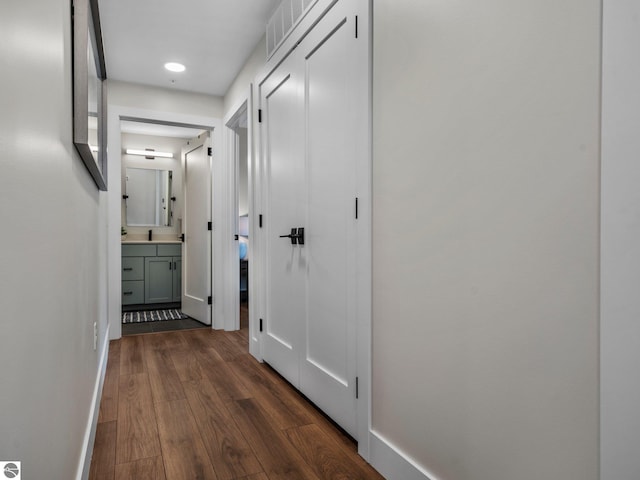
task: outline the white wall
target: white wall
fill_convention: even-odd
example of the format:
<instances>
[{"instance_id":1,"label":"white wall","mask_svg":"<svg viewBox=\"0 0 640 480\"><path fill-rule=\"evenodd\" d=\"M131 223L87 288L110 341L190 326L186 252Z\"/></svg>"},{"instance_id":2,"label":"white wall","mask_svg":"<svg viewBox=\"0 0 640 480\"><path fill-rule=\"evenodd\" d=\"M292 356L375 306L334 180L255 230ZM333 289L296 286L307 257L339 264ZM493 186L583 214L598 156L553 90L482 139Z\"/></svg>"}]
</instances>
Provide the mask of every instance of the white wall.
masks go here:
<instances>
[{"instance_id":1,"label":"white wall","mask_svg":"<svg viewBox=\"0 0 640 480\"><path fill-rule=\"evenodd\" d=\"M631 0L604 0L603 57L602 178L601 317L601 480L634 480L640 477L640 457L638 450L640 443L640 417L637 412L640 401L640 379L637 372L640 364L640 300L638 293L640 282L640 165L637 161L640 156L640 98L637 93L640 82L640 60L637 47L640 43L640 4Z\"/></svg>"},{"instance_id":2,"label":"white wall","mask_svg":"<svg viewBox=\"0 0 640 480\"><path fill-rule=\"evenodd\" d=\"M0 215L3 227L0 239L0 304L3 310L0 325L0 460L22 460L23 478L67 480L75 478L79 468L106 329L106 194L98 191L72 143L71 28L68 0L35 0L28 2L10 0L2 3L0 19L0 63L3 72L0 93ZM93 321L99 324L98 352L93 350Z\"/></svg>"},{"instance_id":3,"label":"white wall","mask_svg":"<svg viewBox=\"0 0 640 480\"><path fill-rule=\"evenodd\" d=\"M240 71L232 83L224 97L224 118L234 113L235 111L249 94L249 89L259 71L266 64L266 38L264 35L256 46Z\"/></svg>"},{"instance_id":4,"label":"white wall","mask_svg":"<svg viewBox=\"0 0 640 480\"><path fill-rule=\"evenodd\" d=\"M147 86L112 80L109 80L109 104L127 107L173 113L222 118L223 99L220 97L171 89Z\"/></svg>"},{"instance_id":5,"label":"white wall","mask_svg":"<svg viewBox=\"0 0 640 480\"><path fill-rule=\"evenodd\" d=\"M374 1L373 262L373 428L435 478L465 480L597 479L598 473L598 276L600 5L598 0L457 1L378 0Z\"/></svg>"}]
</instances>

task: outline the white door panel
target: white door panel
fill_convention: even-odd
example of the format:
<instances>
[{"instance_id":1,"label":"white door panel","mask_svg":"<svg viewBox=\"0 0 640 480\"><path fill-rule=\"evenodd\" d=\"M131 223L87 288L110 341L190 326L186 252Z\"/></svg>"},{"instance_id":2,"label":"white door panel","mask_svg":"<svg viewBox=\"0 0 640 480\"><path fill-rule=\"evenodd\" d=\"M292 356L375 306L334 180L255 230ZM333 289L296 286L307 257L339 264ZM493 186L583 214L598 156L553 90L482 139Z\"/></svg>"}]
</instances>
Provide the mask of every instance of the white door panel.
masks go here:
<instances>
[{"instance_id":1,"label":"white door panel","mask_svg":"<svg viewBox=\"0 0 640 480\"><path fill-rule=\"evenodd\" d=\"M208 300L211 290L211 236L208 230L207 225L211 218L210 210L211 200L211 162L207 151L209 144L209 136L204 134L199 138L191 140L183 150L183 171L184 187L183 230L185 237L183 248L182 277L182 311L189 316L206 324L211 325L211 310Z\"/></svg>"},{"instance_id":2,"label":"white door panel","mask_svg":"<svg viewBox=\"0 0 640 480\"><path fill-rule=\"evenodd\" d=\"M280 68L261 88L264 95L263 107L266 132L265 155L268 182L267 265L267 305L266 336L264 344L264 358L277 369L297 387L299 382L298 356L300 332L299 328L304 318L304 283L299 280L304 269L304 259L298 247L292 245L289 239L279 237L290 233L291 228L304 226L304 211L302 205L304 198L304 156L300 118L301 112L300 75L290 69L292 61L285 61Z\"/></svg>"},{"instance_id":3,"label":"white door panel","mask_svg":"<svg viewBox=\"0 0 640 480\"><path fill-rule=\"evenodd\" d=\"M300 376L300 389L346 430L355 435L356 424L355 405L356 350L355 339L355 229L356 225L355 210L356 186L354 124L357 120L356 99L353 66L354 39L352 24L344 17L329 14L300 46L305 58L305 91L307 172L308 226L307 318Z\"/></svg>"}]
</instances>

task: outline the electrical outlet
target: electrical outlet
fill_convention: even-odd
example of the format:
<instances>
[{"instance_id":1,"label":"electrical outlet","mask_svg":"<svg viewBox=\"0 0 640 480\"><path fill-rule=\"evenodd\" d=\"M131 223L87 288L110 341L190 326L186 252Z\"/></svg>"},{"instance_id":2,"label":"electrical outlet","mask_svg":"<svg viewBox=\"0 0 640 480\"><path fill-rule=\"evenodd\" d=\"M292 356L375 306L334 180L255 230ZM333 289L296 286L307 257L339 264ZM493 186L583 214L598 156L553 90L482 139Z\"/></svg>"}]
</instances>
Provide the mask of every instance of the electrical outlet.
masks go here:
<instances>
[{"instance_id":1,"label":"electrical outlet","mask_svg":"<svg viewBox=\"0 0 640 480\"><path fill-rule=\"evenodd\" d=\"M98 333L97 322L94 322L93 327L93 349L94 351L97 350L98 337Z\"/></svg>"}]
</instances>

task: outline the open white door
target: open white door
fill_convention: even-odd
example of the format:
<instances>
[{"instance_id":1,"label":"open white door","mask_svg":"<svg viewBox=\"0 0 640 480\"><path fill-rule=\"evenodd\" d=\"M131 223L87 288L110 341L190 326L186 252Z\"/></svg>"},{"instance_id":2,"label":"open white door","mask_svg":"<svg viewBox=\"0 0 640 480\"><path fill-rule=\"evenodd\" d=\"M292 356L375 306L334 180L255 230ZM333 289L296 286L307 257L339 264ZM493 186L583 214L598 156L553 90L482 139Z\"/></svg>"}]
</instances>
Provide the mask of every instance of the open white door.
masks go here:
<instances>
[{"instance_id":1,"label":"open white door","mask_svg":"<svg viewBox=\"0 0 640 480\"><path fill-rule=\"evenodd\" d=\"M209 299L212 291L211 278L211 232L210 228L211 216L211 185L212 181L211 160L209 154L210 136L207 132L194 139L189 141L182 151L182 166L184 183L183 192L183 215L182 224L184 239L182 269L182 311L189 316L207 325L211 325L211 307Z\"/></svg>"},{"instance_id":2,"label":"open white door","mask_svg":"<svg viewBox=\"0 0 640 480\"><path fill-rule=\"evenodd\" d=\"M322 19L289 56L260 86L263 150L267 181L266 245L267 251L267 315L262 357L350 434L357 438L357 290L358 280L356 260L359 252L357 208L359 159L366 150L360 132L361 112L367 112L367 98L358 73L357 55L362 51L359 43L367 40L354 37L356 12L336 6ZM300 244L300 229L304 227L304 244ZM281 236L295 233L294 238Z\"/></svg>"}]
</instances>

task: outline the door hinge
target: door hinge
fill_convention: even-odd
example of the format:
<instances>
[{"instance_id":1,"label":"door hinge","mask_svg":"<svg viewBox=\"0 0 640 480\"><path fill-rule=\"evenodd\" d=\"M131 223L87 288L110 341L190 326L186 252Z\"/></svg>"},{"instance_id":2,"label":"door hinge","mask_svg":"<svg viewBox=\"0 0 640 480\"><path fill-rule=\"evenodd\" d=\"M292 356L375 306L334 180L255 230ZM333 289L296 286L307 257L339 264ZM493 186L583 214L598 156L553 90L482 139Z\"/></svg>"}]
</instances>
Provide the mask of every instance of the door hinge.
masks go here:
<instances>
[{"instance_id":1,"label":"door hinge","mask_svg":"<svg viewBox=\"0 0 640 480\"><path fill-rule=\"evenodd\" d=\"M211 221L207 223L207 229L208 231L212 231L213 225Z\"/></svg>"},{"instance_id":2,"label":"door hinge","mask_svg":"<svg viewBox=\"0 0 640 480\"><path fill-rule=\"evenodd\" d=\"M207 154L208 156L212 156L212 147L208 147L207 150Z\"/></svg>"},{"instance_id":3,"label":"door hinge","mask_svg":"<svg viewBox=\"0 0 640 480\"><path fill-rule=\"evenodd\" d=\"M259 331L262 332L263 330L263 320L261 317L259 320Z\"/></svg>"},{"instance_id":4,"label":"door hinge","mask_svg":"<svg viewBox=\"0 0 640 480\"><path fill-rule=\"evenodd\" d=\"M261 214L259 214L259 228L262 228L263 224L263 215Z\"/></svg>"},{"instance_id":5,"label":"door hinge","mask_svg":"<svg viewBox=\"0 0 640 480\"><path fill-rule=\"evenodd\" d=\"M359 379L360 378L356 377L355 382L355 387L356 399L360 398L359 397Z\"/></svg>"},{"instance_id":6,"label":"door hinge","mask_svg":"<svg viewBox=\"0 0 640 480\"><path fill-rule=\"evenodd\" d=\"M355 200L355 219L358 219L359 212L358 197L356 197Z\"/></svg>"},{"instance_id":7,"label":"door hinge","mask_svg":"<svg viewBox=\"0 0 640 480\"><path fill-rule=\"evenodd\" d=\"M212 305L212 296L208 296L207 303L208 301L208 305Z\"/></svg>"},{"instance_id":8,"label":"door hinge","mask_svg":"<svg viewBox=\"0 0 640 480\"><path fill-rule=\"evenodd\" d=\"M355 19L355 37L357 40L358 36L358 17L356 14Z\"/></svg>"},{"instance_id":9,"label":"door hinge","mask_svg":"<svg viewBox=\"0 0 640 480\"><path fill-rule=\"evenodd\" d=\"M258 109L258 122L261 123L262 123L262 109Z\"/></svg>"}]
</instances>

